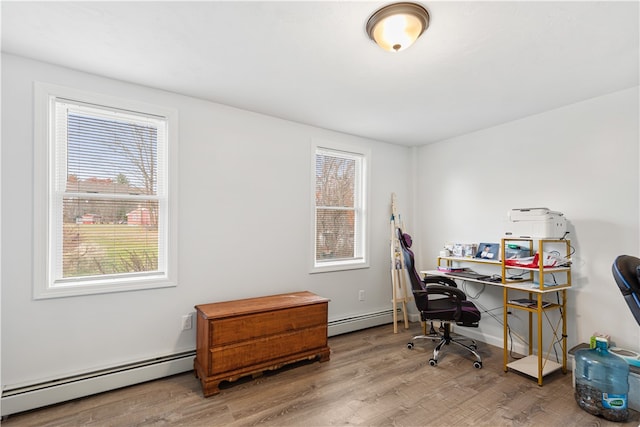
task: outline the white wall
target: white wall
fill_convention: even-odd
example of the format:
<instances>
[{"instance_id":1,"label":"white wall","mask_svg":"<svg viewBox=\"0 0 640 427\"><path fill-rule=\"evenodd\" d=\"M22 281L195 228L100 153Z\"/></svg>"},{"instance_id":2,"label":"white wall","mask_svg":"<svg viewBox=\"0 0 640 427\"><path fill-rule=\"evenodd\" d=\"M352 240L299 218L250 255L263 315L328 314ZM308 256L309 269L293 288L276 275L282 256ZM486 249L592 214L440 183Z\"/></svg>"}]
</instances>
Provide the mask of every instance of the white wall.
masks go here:
<instances>
[{"instance_id":1,"label":"white wall","mask_svg":"<svg viewBox=\"0 0 640 427\"><path fill-rule=\"evenodd\" d=\"M639 254L639 136L637 87L432 145L411 149L297 124L175 94L119 82L8 55L2 55L2 251L2 311L1 316L2 386L27 383L191 349L195 346L194 331L180 331L180 317L201 303L308 289L330 299L330 320L390 308L389 260L389 208L391 192L396 192L408 231L414 235L420 268L431 268L444 241L498 241L507 210L516 207L547 206L566 214L574 248L574 281L568 313L570 345L584 341L596 330L610 333L619 345L639 349L638 328L614 283L609 269L614 258L621 253ZM37 301L32 300L33 180L33 81L53 83L178 108L180 117L179 178L179 286L175 288ZM310 144L312 137L365 145L372 150L371 233L371 269L308 275L310 243ZM486 313L478 333L485 341L502 345L502 327ZM489 288L476 300L488 309L502 306L498 290ZM357 300L358 289L367 290L364 303Z\"/></svg>"},{"instance_id":2,"label":"white wall","mask_svg":"<svg viewBox=\"0 0 640 427\"><path fill-rule=\"evenodd\" d=\"M613 280L611 266L615 257L621 254L640 256L639 227L639 93L636 87L420 148L418 177L419 199L416 215L419 219L420 237L418 241L422 269L434 268L438 253L444 242L499 242L508 209L527 207L544 207L563 212L568 220L569 237L576 251L573 257L573 288L569 291L568 324L568 348L588 339L594 331L609 333L619 346L640 350L640 331ZM502 344L502 325L485 313L480 330L470 332L498 345ZM501 306L501 290L489 286L477 301L488 310ZM469 286L470 294L481 291L480 286ZM500 310L493 312L501 318Z\"/></svg>"},{"instance_id":3,"label":"white wall","mask_svg":"<svg viewBox=\"0 0 640 427\"><path fill-rule=\"evenodd\" d=\"M406 166L411 152L407 148L310 127L167 92L123 83L9 55L2 55L2 310L1 317L2 386L24 384L196 348L194 330L181 332L181 315L192 312L195 304L295 291L309 290L330 299L329 320L390 308L389 237L390 194L397 192L402 213L408 209L409 175ZM33 259L33 81L40 81L177 108L179 112L179 285L174 288L36 301L32 299ZM370 209L371 231L371 268L339 273L310 274L310 171L312 138L366 145L372 152L372 173ZM366 290L366 301L358 302L358 289Z\"/></svg>"}]
</instances>

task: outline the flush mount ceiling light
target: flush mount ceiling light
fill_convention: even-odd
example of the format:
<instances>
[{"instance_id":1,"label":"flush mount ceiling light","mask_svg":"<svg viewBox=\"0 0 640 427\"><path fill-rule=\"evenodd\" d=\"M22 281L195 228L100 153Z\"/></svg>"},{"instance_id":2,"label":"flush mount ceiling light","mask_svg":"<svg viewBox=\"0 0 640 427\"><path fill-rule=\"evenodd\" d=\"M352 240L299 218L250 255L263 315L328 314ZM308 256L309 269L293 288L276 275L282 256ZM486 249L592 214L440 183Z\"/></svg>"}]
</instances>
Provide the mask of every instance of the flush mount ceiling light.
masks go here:
<instances>
[{"instance_id":1,"label":"flush mount ceiling light","mask_svg":"<svg viewBox=\"0 0 640 427\"><path fill-rule=\"evenodd\" d=\"M369 19L366 26L366 30L370 38L376 42L382 49L392 52L398 52L407 48L412 45L423 32L428 28L429 22L429 14L425 8L415 3L402 2L391 4L380 9L373 14Z\"/></svg>"}]
</instances>

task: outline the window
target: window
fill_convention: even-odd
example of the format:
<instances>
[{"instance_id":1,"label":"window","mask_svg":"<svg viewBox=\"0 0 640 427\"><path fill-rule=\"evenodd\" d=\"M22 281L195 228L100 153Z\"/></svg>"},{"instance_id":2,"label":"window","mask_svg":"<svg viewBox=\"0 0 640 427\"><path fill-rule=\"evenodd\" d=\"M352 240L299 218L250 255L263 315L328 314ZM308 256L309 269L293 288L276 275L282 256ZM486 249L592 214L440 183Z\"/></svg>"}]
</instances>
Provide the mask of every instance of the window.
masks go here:
<instances>
[{"instance_id":1,"label":"window","mask_svg":"<svg viewBox=\"0 0 640 427\"><path fill-rule=\"evenodd\" d=\"M39 114L36 119L38 162L36 183L40 188L36 195L36 265L40 265L35 277L35 298L129 290L173 285L175 276L175 251L170 251L170 243L175 233L174 207L170 183L171 145L175 145L170 129L175 126L175 112L102 96L82 93L70 89L38 84L36 91L36 103Z\"/></svg>"},{"instance_id":2,"label":"window","mask_svg":"<svg viewBox=\"0 0 640 427\"><path fill-rule=\"evenodd\" d=\"M367 154L360 150L356 151L349 147L339 147L334 144L314 145L314 202L313 271L317 272L368 267L366 222L366 186Z\"/></svg>"}]
</instances>

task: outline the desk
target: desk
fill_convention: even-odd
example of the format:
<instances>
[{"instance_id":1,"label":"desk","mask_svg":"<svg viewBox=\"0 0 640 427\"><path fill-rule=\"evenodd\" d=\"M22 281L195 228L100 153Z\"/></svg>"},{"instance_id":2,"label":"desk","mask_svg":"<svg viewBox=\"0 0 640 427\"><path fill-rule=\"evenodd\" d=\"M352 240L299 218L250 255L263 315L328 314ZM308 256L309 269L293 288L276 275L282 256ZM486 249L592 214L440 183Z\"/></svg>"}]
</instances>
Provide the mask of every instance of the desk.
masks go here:
<instances>
[{"instance_id":1,"label":"desk","mask_svg":"<svg viewBox=\"0 0 640 427\"><path fill-rule=\"evenodd\" d=\"M504 279L506 271L504 264L498 261L484 261L465 258L442 257L438 259L438 264L444 260L449 266L453 262L472 262L502 266L502 282L472 279L464 277L456 277L455 272L445 272L438 270L420 271L422 275L440 276L452 279L461 280L499 287L503 289L503 368L506 373L510 368L538 379L538 385L542 386L544 376L561 368L566 375L567 369L566 291L570 286L570 274L566 283L541 289L537 286L532 288L532 272L530 280L512 281ZM528 356L509 362L508 337L508 312L513 309L528 311L528 325L529 341ZM543 313L550 310L560 310L560 317L556 325L551 325L554 339L547 351L543 351ZM528 299L535 300L535 304L531 306L524 306L511 303L509 295L514 292L526 293ZM549 359L553 344L556 340L561 342L562 350L562 363L558 363ZM560 297L558 304L543 305L543 296L557 293ZM533 314L537 315L537 355L533 354ZM544 270L544 274L559 272L567 273L570 268L548 268ZM518 269L535 271L539 269L527 269L517 267ZM557 334L561 327L561 335Z\"/></svg>"}]
</instances>

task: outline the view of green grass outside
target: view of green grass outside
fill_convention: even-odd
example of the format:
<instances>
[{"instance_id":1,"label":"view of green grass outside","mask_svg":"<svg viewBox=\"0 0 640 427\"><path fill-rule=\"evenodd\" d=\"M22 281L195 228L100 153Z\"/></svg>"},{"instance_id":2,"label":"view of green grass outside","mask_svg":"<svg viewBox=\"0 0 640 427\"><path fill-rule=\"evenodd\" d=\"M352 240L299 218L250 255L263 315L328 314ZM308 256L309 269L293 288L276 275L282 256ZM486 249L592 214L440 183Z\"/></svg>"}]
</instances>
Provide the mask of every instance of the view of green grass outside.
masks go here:
<instances>
[{"instance_id":1,"label":"view of green grass outside","mask_svg":"<svg viewBox=\"0 0 640 427\"><path fill-rule=\"evenodd\" d=\"M157 227L142 225L112 224L72 224L66 223L64 227L63 248L63 277L73 277L146 271L155 271L158 267L158 234Z\"/></svg>"}]
</instances>

